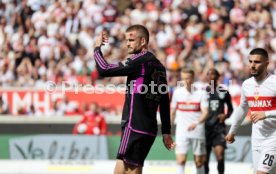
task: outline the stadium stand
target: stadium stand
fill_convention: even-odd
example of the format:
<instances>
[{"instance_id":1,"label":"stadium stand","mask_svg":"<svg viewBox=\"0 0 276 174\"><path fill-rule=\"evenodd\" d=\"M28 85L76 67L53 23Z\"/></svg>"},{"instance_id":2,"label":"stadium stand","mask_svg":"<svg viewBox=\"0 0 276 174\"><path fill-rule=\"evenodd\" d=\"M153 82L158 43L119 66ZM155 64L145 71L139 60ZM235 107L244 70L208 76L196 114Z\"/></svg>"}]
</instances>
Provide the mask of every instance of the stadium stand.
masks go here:
<instances>
[{"instance_id":1,"label":"stadium stand","mask_svg":"<svg viewBox=\"0 0 276 174\"><path fill-rule=\"evenodd\" d=\"M86 103L76 105L71 101L61 98L59 100L53 99L48 113L34 102L29 103L22 108L18 107L16 111L11 108L13 103L8 95L4 94L6 89L25 89L28 93L28 89L43 89L48 82L52 82L57 86L61 87L65 81L67 85L123 84L125 79L121 77L113 78L102 78L98 76L92 55L93 51L94 35L104 30L109 31L110 39L110 44L105 50L105 55L110 58L110 62L120 61L127 57L127 51L118 51L125 50L119 43L124 40L123 31L130 25L136 23L144 24L151 32L150 48L164 64L168 71L168 81L171 88L175 87L179 78L178 69L187 65L193 67L199 80L205 82L206 70L212 67L216 67L222 75L220 81L227 85L231 85L230 91L233 97L239 96L240 82L249 76L249 72L246 67L248 51L255 47L262 47L269 51L271 62L269 69L274 74L276 67L276 1L270 0L176 0L130 0L126 1L120 0L115 1L109 0L21 0L1 0L0 5L0 82L2 98L0 103L1 107L1 115L7 114L18 115L53 115L57 116L83 114ZM120 115L120 107L109 103L105 105L100 103L104 115Z\"/></svg>"}]
</instances>

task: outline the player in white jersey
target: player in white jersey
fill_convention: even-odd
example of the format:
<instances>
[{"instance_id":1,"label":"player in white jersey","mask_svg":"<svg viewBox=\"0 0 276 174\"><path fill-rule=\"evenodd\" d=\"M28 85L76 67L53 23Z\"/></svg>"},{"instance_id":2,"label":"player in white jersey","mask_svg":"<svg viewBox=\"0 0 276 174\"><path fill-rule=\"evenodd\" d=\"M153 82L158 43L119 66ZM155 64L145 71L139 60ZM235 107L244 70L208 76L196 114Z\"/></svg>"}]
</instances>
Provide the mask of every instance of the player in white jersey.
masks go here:
<instances>
[{"instance_id":1,"label":"player in white jersey","mask_svg":"<svg viewBox=\"0 0 276 174\"><path fill-rule=\"evenodd\" d=\"M194 71L187 69L181 69L181 77L184 87L179 87L174 91L171 104L172 114L171 122L176 124L176 149L175 149L177 165L177 174L184 174L184 169L188 151L191 144L193 151L197 174L204 174L204 166L203 168L204 161L203 161L206 153L205 140L205 132L204 121L206 120L208 113L208 96L205 90L197 88L193 86L194 78Z\"/></svg>"},{"instance_id":2,"label":"player in white jersey","mask_svg":"<svg viewBox=\"0 0 276 174\"><path fill-rule=\"evenodd\" d=\"M252 130L252 153L253 159L254 173L259 174L274 174L276 169L276 76L268 73L267 68L269 61L268 55L267 51L261 48L255 48L250 52L249 59L249 64L252 77L248 79L243 82L242 87L241 101L239 107L235 111L233 115L233 122L228 134L226 138L227 143L232 143L236 140L234 138L237 132L237 130L240 126L249 109L250 109L251 113L250 117L253 123Z\"/></svg>"}]
</instances>

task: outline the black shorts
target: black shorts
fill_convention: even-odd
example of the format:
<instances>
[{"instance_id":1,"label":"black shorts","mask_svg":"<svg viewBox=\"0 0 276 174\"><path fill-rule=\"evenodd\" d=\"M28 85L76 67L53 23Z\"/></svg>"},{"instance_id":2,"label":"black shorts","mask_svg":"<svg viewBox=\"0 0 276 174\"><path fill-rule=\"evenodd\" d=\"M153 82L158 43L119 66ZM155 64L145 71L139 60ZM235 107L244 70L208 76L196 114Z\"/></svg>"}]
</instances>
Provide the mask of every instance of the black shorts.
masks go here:
<instances>
[{"instance_id":1,"label":"black shorts","mask_svg":"<svg viewBox=\"0 0 276 174\"><path fill-rule=\"evenodd\" d=\"M117 159L121 159L122 160L126 163L130 165L137 166L142 166L144 165L144 161L148 154L153 144L156 137L157 136L153 136L142 134L137 133L132 131L128 128L125 128L122 133L121 140L119 148L117 155Z\"/></svg>"},{"instance_id":2,"label":"black shorts","mask_svg":"<svg viewBox=\"0 0 276 174\"><path fill-rule=\"evenodd\" d=\"M224 128L218 129L214 128L212 129L206 129L205 134L206 132L206 146L210 146L215 147L213 146L221 145L225 147L226 149L226 142L225 138L226 134L226 130Z\"/></svg>"}]
</instances>

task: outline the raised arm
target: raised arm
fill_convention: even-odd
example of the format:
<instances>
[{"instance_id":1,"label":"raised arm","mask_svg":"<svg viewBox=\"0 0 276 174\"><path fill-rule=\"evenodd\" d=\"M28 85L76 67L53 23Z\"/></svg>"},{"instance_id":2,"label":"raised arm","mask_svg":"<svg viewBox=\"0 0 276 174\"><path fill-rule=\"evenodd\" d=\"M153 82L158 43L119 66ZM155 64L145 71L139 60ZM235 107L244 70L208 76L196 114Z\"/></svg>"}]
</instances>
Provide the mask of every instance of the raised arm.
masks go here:
<instances>
[{"instance_id":1,"label":"raised arm","mask_svg":"<svg viewBox=\"0 0 276 174\"><path fill-rule=\"evenodd\" d=\"M135 61L130 58L122 62L120 62L113 64L108 63L103 56L103 55L101 51L101 46L105 45L107 43L108 39L107 33L103 32L96 38L94 52L94 57L96 64L97 69L100 75L100 76L104 77L121 76L126 76L131 74L137 71L139 64L135 64L134 62Z\"/></svg>"},{"instance_id":2,"label":"raised arm","mask_svg":"<svg viewBox=\"0 0 276 174\"><path fill-rule=\"evenodd\" d=\"M94 51L94 58L96 62L97 69L100 75L100 76L104 77L121 76L127 76L135 72L138 68L138 64L135 65L133 60L132 59L128 59L124 62L120 62L113 64L109 64L104 58L102 53L100 49L100 47L96 47Z\"/></svg>"}]
</instances>

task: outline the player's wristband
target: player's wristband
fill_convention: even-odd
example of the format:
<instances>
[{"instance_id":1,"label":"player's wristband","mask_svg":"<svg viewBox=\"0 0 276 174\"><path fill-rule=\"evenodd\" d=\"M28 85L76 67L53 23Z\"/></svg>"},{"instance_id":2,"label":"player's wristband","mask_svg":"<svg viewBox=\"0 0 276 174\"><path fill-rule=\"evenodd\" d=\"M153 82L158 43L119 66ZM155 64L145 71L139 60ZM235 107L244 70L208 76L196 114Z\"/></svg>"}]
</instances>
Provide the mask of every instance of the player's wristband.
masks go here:
<instances>
[{"instance_id":1,"label":"player's wristband","mask_svg":"<svg viewBox=\"0 0 276 174\"><path fill-rule=\"evenodd\" d=\"M195 124L198 125L201 123L198 121L196 121Z\"/></svg>"}]
</instances>

